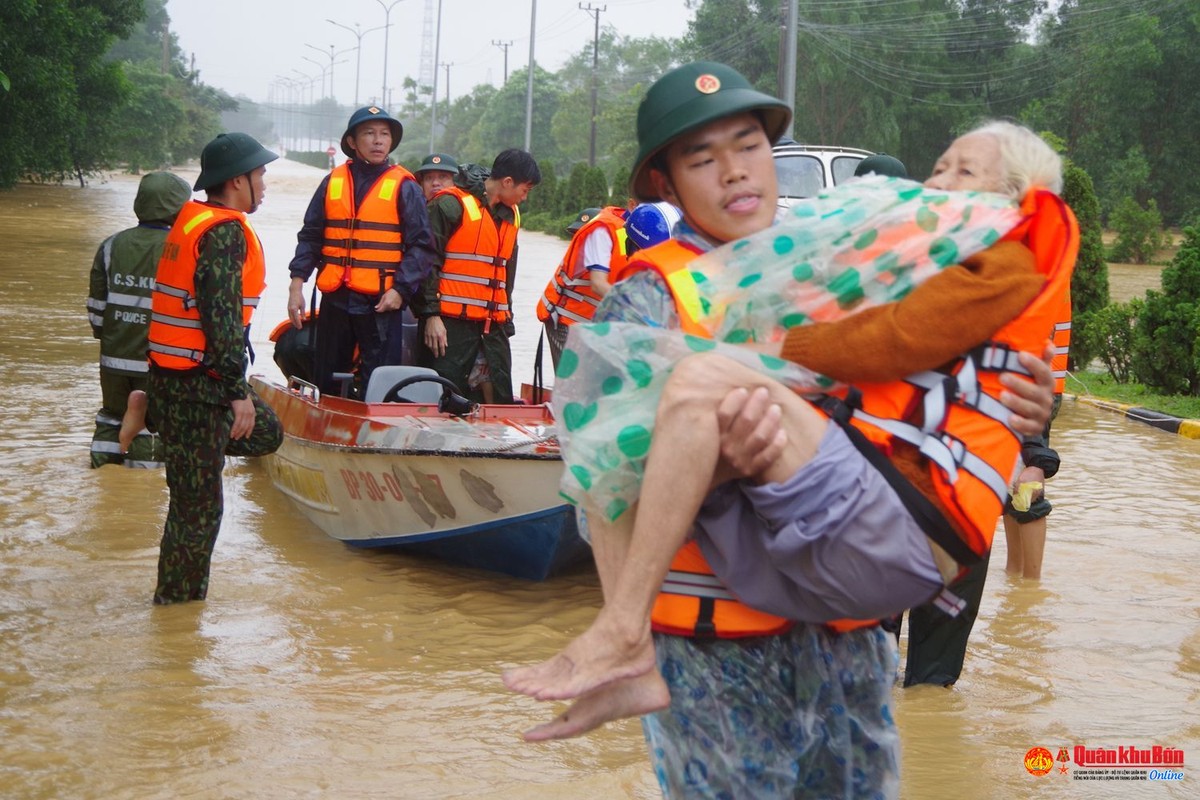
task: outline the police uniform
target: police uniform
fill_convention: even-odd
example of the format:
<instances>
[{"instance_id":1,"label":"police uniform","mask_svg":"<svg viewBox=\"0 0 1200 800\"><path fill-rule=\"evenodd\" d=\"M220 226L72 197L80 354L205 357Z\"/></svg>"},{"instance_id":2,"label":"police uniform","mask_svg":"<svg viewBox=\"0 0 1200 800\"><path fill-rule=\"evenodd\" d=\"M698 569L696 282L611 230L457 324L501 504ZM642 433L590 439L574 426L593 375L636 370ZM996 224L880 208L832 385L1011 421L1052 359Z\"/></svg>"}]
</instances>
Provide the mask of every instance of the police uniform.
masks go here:
<instances>
[{"instance_id":1,"label":"police uniform","mask_svg":"<svg viewBox=\"0 0 1200 800\"><path fill-rule=\"evenodd\" d=\"M135 436L126 454L120 451L119 432L130 391L147 389L149 369L146 356L151 296L157 264L171 223L191 194L189 184L171 173L153 172L141 178L133 207L140 224L106 238L98 249L92 264L87 309L93 335L100 343L99 365L102 406L96 417L91 450L91 465L122 464L128 467L155 468L163 466L161 446L156 435L146 430Z\"/></svg>"}]
</instances>

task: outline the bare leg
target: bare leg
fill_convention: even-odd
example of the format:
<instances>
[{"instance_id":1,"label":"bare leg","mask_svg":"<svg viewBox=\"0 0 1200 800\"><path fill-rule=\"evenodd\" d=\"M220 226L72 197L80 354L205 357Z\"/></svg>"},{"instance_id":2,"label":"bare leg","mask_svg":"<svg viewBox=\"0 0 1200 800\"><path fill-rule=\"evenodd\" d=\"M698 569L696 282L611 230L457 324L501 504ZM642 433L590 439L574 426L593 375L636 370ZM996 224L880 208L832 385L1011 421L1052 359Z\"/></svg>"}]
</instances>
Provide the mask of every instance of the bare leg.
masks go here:
<instances>
[{"instance_id":1,"label":"bare leg","mask_svg":"<svg viewBox=\"0 0 1200 800\"><path fill-rule=\"evenodd\" d=\"M148 402L148 397L145 391L136 389L130 392L127 403L127 408L123 416L119 434L120 453L126 453L135 437L144 429Z\"/></svg>"},{"instance_id":2,"label":"bare leg","mask_svg":"<svg viewBox=\"0 0 1200 800\"><path fill-rule=\"evenodd\" d=\"M1006 540L1006 561L1005 572L1011 575L1020 575L1023 571L1023 551L1021 543L1020 525L1009 513L1002 516Z\"/></svg>"},{"instance_id":3,"label":"bare leg","mask_svg":"<svg viewBox=\"0 0 1200 800\"><path fill-rule=\"evenodd\" d=\"M784 408L785 446L782 455L762 473L767 480L783 480L813 457L826 423L809 405L778 383L721 356L701 355L682 360L667 382L658 409L654 433L626 557L610 590L605 583L606 603L591 627L567 646L562 653L544 663L507 672L503 678L510 689L544 700L573 699L612 682L641 675L655 666L648 622L652 605L676 551L683 544L703 500L718 475L722 431L718 411L731 390L740 387L766 386L770 400Z\"/></svg>"},{"instance_id":4,"label":"bare leg","mask_svg":"<svg viewBox=\"0 0 1200 800\"><path fill-rule=\"evenodd\" d=\"M655 668L639 676L617 681L584 694L565 711L551 720L525 732L524 739L530 742L569 738L584 734L609 721L658 711L669 705L670 697L666 684ZM592 533L593 551L602 587L613 587L628 550L628 530L622 532L606 530L610 525L602 521L589 526ZM589 514L589 520L602 520L597 510Z\"/></svg>"},{"instance_id":5,"label":"bare leg","mask_svg":"<svg viewBox=\"0 0 1200 800\"><path fill-rule=\"evenodd\" d=\"M1019 523L1010 516L1004 515L1004 523L1008 553L1005 569L1007 573L1030 579L1040 579L1042 567L1047 527L1046 517L1026 523Z\"/></svg>"},{"instance_id":6,"label":"bare leg","mask_svg":"<svg viewBox=\"0 0 1200 800\"><path fill-rule=\"evenodd\" d=\"M1047 518L1043 518L1020 525L1020 536L1023 559L1023 577L1030 579L1040 579L1042 567L1047 528Z\"/></svg>"}]
</instances>

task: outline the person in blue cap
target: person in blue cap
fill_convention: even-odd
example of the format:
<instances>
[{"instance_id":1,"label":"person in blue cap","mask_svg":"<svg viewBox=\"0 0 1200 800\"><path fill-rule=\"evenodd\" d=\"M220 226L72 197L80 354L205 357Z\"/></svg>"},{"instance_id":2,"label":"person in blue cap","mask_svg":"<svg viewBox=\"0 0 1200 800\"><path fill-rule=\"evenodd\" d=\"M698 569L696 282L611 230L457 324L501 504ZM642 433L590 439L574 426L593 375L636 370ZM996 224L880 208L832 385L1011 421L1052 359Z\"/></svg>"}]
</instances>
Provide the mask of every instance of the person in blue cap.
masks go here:
<instances>
[{"instance_id":1,"label":"person in blue cap","mask_svg":"<svg viewBox=\"0 0 1200 800\"><path fill-rule=\"evenodd\" d=\"M352 113L340 145L349 160L336 168L319 184L304 217L294 258L291 262L288 313L294 328L303 327L305 306L303 284L317 270L316 286L323 294L317 325L314 378L322 392L338 393L341 387L333 374L354 372L356 348L358 353L357 389L363 392L375 367L401 363L400 347L390 347L402 338L401 308L410 301L433 265L433 241L421 185L409 170L390 163L389 156L403 138L403 125L378 106L367 106Z\"/></svg>"}]
</instances>

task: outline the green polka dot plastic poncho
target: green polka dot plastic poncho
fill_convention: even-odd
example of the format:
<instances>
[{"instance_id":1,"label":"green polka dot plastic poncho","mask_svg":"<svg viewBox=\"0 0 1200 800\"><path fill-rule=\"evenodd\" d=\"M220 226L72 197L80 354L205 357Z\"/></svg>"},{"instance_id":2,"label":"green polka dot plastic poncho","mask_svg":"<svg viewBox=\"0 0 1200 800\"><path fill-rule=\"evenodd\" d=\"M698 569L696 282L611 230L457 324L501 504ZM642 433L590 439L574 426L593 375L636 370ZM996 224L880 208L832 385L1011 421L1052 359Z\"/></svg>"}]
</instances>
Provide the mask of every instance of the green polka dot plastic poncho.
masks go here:
<instances>
[{"instance_id":1,"label":"green polka dot plastic poncho","mask_svg":"<svg viewBox=\"0 0 1200 800\"><path fill-rule=\"evenodd\" d=\"M1015 204L999 194L931 191L911 181L871 177L839 186L791 208L780 223L759 234L726 245L697 258L689 267L698 288L703 324L712 339L629 323L576 324L572 329L558 368L554 399L565 469L560 491L573 504L585 502L614 521L636 501L662 387L674 364L694 352L713 351L757 369L801 393L818 393L834 388L834 382L801 366L755 352L737 344L780 341L792 326L837 320L872 306L897 301L930 276L993 244L1020 221Z\"/></svg>"}]
</instances>

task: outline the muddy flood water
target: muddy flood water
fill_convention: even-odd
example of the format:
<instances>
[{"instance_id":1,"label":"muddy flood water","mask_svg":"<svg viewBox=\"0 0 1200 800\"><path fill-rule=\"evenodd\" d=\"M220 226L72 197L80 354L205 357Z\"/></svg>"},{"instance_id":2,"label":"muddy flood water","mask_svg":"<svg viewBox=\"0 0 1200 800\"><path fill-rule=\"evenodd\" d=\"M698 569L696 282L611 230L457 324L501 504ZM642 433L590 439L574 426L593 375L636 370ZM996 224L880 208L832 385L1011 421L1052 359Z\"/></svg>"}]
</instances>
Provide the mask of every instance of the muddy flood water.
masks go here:
<instances>
[{"instance_id":1,"label":"muddy flood water","mask_svg":"<svg viewBox=\"0 0 1200 800\"><path fill-rule=\"evenodd\" d=\"M523 745L518 733L555 711L503 690L500 669L548 657L588 624L600 603L597 580L589 569L535 585L393 553L350 549L317 530L270 483L261 464L233 459L226 470L226 510L207 602L165 607L150 605L167 494L162 472L87 467L92 422L100 403L96 357L84 307L91 256L104 236L131 225L136 178L117 175L87 187L22 186L0 194L0 411L5 421L0 451L0 798L433 798L658 798L638 723L627 720L582 739L539 746ZM1068 400L1054 428L1064 467L1049 489L1055 504L1041 582L1006 577L1001 535L963 675L956 687L896 688L896 713L904 744L903 798L1180 798L1200 796L1200 522L1200 444ZM268 169L266 203L253 219L267 251L269 289L255 319L256 372L278 379L265 333L285 314L287 274L296 229L321 172L281 160ZM1074 761L1035 777L1022 764L1028 749L1076 747L1168 747L1185 752L1184 778L1170 782L1076 780ZM517 292L516 378L529 380L538 331L532 307L566 245L553 237L523 232Z\"/></svg>"}]
</instances>

